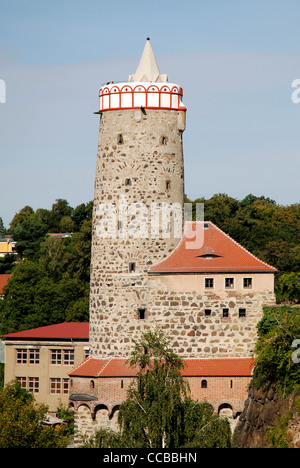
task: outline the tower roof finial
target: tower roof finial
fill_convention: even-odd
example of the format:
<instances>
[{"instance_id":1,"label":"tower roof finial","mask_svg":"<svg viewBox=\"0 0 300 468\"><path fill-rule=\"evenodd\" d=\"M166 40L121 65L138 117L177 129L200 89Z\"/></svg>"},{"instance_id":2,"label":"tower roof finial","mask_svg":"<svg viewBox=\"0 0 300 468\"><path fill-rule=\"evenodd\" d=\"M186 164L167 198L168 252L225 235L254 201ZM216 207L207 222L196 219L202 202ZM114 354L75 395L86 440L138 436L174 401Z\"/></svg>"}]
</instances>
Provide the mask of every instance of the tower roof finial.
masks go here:
<instances>
[{"instance_id":1,"label":"tower roof finial","mask_svg":"<svg viewBox=\"0 0 300 468\"><path fill-rule=\"evenodd\" d=\"M161 74L157 64L153 50L150 43L150 39L151 38L147 37L147 41L145 45L144 50L137 69L134 75L129 75L129 82L167 82L168 80L167 75Z\"/></svg>"}]
</instances>

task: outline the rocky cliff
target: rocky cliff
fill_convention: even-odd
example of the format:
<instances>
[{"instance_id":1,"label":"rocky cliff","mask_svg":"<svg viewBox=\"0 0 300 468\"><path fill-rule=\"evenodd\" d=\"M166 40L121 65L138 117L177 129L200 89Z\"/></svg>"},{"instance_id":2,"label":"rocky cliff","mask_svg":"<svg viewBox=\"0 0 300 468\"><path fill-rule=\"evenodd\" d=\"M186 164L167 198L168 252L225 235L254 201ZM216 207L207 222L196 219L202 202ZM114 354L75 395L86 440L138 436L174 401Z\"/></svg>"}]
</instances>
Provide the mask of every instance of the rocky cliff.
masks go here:
<instances>
[{"instance_id":1,"label":"rocky cliff","mask_svg":"<svg viewBox=\"0 0 300 468\"><path fill-rule=\"evenodd\" d=\"M283 447L300 448L300 393L289 396L286 400L280 397L276 389L276 384L272 383L258 389L253 386L250 387L248 397L245 403L244 409L236 426L234 433L234 446L237 448L270 448L274 447L278 448Z\"/></svg>"}]
</instances>

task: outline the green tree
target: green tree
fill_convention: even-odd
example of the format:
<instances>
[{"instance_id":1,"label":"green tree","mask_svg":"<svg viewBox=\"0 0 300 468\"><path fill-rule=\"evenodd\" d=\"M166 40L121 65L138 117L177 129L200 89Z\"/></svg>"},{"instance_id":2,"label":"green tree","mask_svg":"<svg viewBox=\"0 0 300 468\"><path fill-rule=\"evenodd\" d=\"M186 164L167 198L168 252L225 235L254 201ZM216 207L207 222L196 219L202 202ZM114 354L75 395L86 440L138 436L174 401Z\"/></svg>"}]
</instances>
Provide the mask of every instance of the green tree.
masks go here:
<instances>
[{"instance_id":1,"label":"green tree","mask_svg":"<svg viewBox=\"0 0 300 468\"><path fill-rule=\"evenodd\" d=\"M3 220L0 216L0 238L3 238L5 234L5 229L3 221Z\"/></svg>"},{"instance_id":2,"label":"green tree","mask_svg":"<svg viewBox=\"0 0 300 468\"><path fill-rule=\"evenodd\" d=\"M182 376L183 362L169 347L169 343L161 330L154 331L150 330L143 335L140 342L136 342L129 363L132 367L137 369L137 377L132 383L128 391L126 400L121 404L118 419L120 430L118 434L110 431L101 431L85 445L92 447L162 448L200 447L215 448L220 447L229 448L231 435L228 421L213 414L213 407L207 403L200 403L191 399L188 383Z\"/></svg>"},{"instance_id":3,"label":"green tree","mask_svg":"<svg viewBox=\"0 0 300 468\"><path fill-rule=\"evenodd\" d=\"M276 383L279 392L284 396L300 389L300 365L292 359L295 350L293 346L294 341L300 337L300 309L297 307L282 306L273 308L269 307L264 307L264 315L258 325L258 339L255 352L256 358L253 380L254 386L259 387L267 383Z\"/></svg>"},{"instance_id":4,"label":"green tree","mask_svg":"<svg viewBox=\"0 0 300 468\"><path fill-rule=\"evenodd\" d=\"M43 266L32 261L26 260L19 263L14 270L11 279L6 287L4 299L0 301L0 332L4 334L31 328L39 327L66 321L75 315L80 315L83 321L88 321L88 308L84 314L83 309L83 305L77 302L86 295L85 286L80 284L77 280L65 273L57 280L47 274L47 272Z\"/></svg>"},{"instance_id":5,"label":"green tree","mask_svg":"<svg viewBox=\"0 0 300 468\"><path fill-rule=\"evenodd\" d=\"M33 395L21 387L19 382L13 382L0 389L0 448L64 448L67 446L69 437L66 429L63 425L58 429L43 424L48 408L44 405L36 405Z\"/></svg>"},{"instance_id":6,"label":"green tree","mask_svg":"<svg viewBox=\"0 0 300 468\"><path fill-rule=\"evenodd\" d=\"M280 275L278 279L277 291L278 297L281 301L288 301L292 303L300 303L300 272L293 272L287 273L287 272Z\"/></svg>"}]
</instances>

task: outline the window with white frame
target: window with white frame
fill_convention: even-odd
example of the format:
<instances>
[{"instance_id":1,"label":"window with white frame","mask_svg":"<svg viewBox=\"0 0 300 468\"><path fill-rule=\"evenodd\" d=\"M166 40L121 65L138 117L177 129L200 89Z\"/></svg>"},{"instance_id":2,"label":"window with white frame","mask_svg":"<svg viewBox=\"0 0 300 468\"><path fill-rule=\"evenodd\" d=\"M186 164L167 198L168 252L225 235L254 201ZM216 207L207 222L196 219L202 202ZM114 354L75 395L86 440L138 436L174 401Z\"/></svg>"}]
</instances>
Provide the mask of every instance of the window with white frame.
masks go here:
<instances>
[{"instance_id":1,"label":"window with white frame","mask_svg":"<svg viewBox=\"0 0 300 468\"><path fill-rule=\"evenodd\" d=\"M62 350L58 349L59 350L53 349L55 350L51 350L51 364L57 365L61 365L62 363Z\"/></svg>"},{"instance_id":2,"label":"window with white frame","mask_svg":"<svg viewBox=\"0 0 300 468\"><path fill-rule=\"evenodd\" d=\"M213 289L214 287L214 279L212 278L205 278L205 288L208 289Z\"/></svg>"},{"instance_id":3,"label":"window with white frame","mask_svg":"<svg viewBox=\"0 0 300 468\"><path fill-rule=\"evenodd\" d=\"M40 350L38 349L30 349L29 352L29 363L32 364L39 364L40 354Z\"/></svg>"},{"instance_id":4,"label":"window with white frame","mask_svg":"<svg viewBox=\"0 0 300 468\"><path fill-rule=\"evenodd\" d=\"M38 393L39 391L39 378L37 377L28 377L28 391L32 393Z\"/></svg>"},{"instance_id":5,"label":"window with white frame","mask_svg":"<svg viewBox=\"0 0 300 468\"><path fill-rule=\"evenodd\" d=\"M243 278L243 287L246 289L251 289L252 287L252 278Z\"/></svg>"},{"instance_id":6,"label":"window with white frame","mask_svg":"<svg viewBox=\"0 0 300 468\"><path fill-rule=\"evenodd\" d=\"M74 351L73 349L71 350L64 350L63 355L63 364L66 365L74 365Z\"/></svg>"},{"instance_id":7,"label":"window with white frame","mask_svg":"<svg viewBox=\"0 0 300 468\"><path fill-rule=\"evenodd\" d=\"M26 364L27 362L27 349L17 349L16 352L16 360L17 364Z\"/></svg>"},{"instance_id":8,"label":"window with white frame","mask_svg":"<svg viewBox=\"0 0 300 468\"><path fill-rule=\"evenodd\" d=\"M61 379L59 378L50 378L50 393L52 394L57 393L61 393Z\"/></svg>"}]
</instances>

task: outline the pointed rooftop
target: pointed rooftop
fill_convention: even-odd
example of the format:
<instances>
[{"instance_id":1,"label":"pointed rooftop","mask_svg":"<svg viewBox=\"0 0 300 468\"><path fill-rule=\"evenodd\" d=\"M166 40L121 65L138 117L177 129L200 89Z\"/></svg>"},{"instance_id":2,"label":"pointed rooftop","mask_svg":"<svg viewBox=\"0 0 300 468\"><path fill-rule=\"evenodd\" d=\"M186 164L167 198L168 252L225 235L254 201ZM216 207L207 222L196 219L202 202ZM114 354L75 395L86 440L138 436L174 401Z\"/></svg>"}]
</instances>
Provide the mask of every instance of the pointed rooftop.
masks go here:
<instances>
[{"instance_id":1,"label":"pointed rooftop","mask_svg":"<svg viewBox=\"0 0 300 468\"><path fill-rule=\"evenodd\" d=\"M235 241L228 235L211 222L197 222L202 229L203 237L203 243L195 248L187 247L187 243L196 237L196 222L187 222L185 226L185 232L182 239L174 251L166 258L159 263L151 266L149 269L149 274L174 273L203 273L240 272L275 273L277 269L260 260Z\"/></svg>"},{"instance_id":2,"label":"pointed rooftop","mask_svg":"<svg viewBox=\"0 0 300 468\"><path fill-rule=\"evenodd\" d=\"M150 38L147 38L143 53L136 71L135 74L129 76L128 82L161 82L165 83L169 81L166 74L161 74L150 42Z\"/></svg>"}]
</instances>

